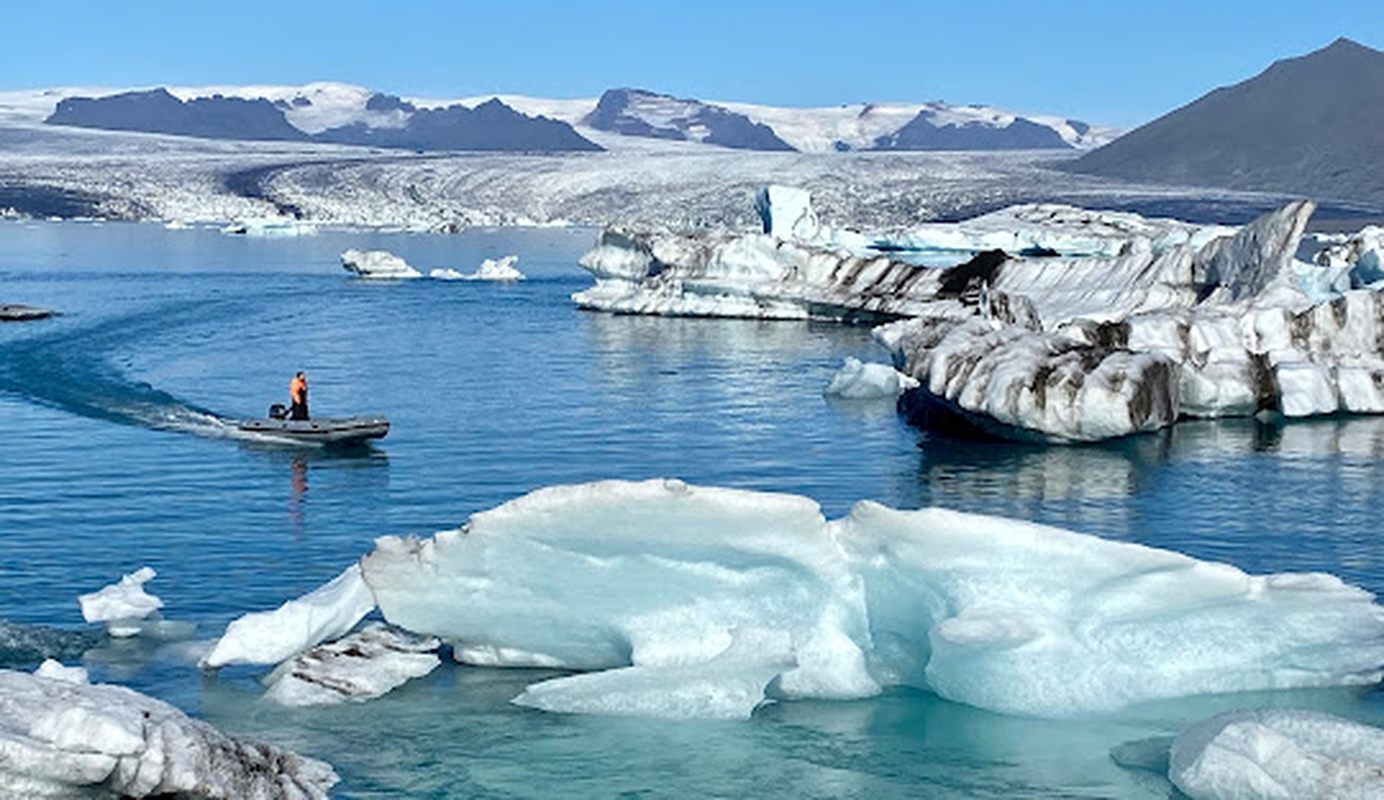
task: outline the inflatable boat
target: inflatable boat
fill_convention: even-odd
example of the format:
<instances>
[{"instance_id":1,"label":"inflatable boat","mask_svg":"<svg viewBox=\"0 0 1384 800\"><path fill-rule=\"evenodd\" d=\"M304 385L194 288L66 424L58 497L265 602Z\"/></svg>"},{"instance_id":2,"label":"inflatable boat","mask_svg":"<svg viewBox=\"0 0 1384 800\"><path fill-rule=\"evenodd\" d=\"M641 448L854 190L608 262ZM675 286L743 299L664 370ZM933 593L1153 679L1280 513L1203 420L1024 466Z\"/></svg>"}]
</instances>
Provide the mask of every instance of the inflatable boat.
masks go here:
<instances>
[{"instance_id":1,"label":"inflatable boat","mask_svg":"<svg viewBox=\"0 0 1384 800\"><path fill-rule=\"evenodd\" d=\"M234 424L240 431L283 440L324 445L343 446L355 445L386 436L390 427L388 419L382 415L350 417L325 417L297 420L277 417L237 420Z\"/></svg>"}]
</instances>

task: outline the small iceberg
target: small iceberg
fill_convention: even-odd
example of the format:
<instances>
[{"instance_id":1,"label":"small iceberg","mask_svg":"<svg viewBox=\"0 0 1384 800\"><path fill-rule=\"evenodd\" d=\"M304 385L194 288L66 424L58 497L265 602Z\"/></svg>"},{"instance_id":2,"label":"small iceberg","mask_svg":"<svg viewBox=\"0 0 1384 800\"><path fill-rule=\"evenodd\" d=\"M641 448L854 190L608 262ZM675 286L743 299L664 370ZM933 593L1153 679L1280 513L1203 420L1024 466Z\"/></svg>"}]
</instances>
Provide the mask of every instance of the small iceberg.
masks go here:
<instances>
[{"instance_id":1,"label":"small iceberg","mask_svg":"<svg viewBox=\"0 0 1384 800\"><path fill-rule=\"evenodd\" d=\"M505 282L524 280L526 276L514 266L518 260L518 255L512 255L497 259L485 259L475 273L469 274L464 274L452 269L436 269L431 271L429 276L435 279L444 280L490 281Z\"/></svg>"},{"instance_id":2,"label":"small iceberg","mask_svg":"<svg viewBox=\"0 0 1384 800\"><path fill-rule=\"evenodd\" d=\"M283 705L296 707L330 705L352 702L361 702L384 695L411 679L427 675L441 663L436 652L442 643L437 638L414 635L382 623L376 622L337 641L314 647L283 663L265 678L269 698Z\"/></svg>"},{"instance_id":3,"label":"small iceberg","mask_svg":"<svg viewBox=\"0 0 1384 800\"><path fill-rule=\"evenodd\" d=\"M105 623L110 635L114 637L128 637L138 635L144 627L144 621L164 606L162 600L145 592L143 586L157 575L155 570L146 566L132 573L124 575L118 583L112 584L92 593L81 595L78 599L84 619L90 623Z\"/></svg>"},{"instance_id":4,"label":"small iceberg","mask_svg":"<svg viewBox=\"0 0 1384 800\"><path fill-rule=\"evenodd\" d=\"M234 235L243 235L255 237L291 237L317 234L317 229L313 226L293 220L281 218L261 218L238 221L228 224L221 229L222 233Z\"/></svg>"},{"instance_id":5,"label":"small iceberg","mask_svg":"<svg viewBox=\"0 0 1384 800\"><path fill-rule=\"evenodd\" d=\"M919 381L896 370L890 365L864 362L852 357L847 357L842 367L832 378L824 392L826 396L854 400L897 399L904 391L919 387Z\"/></svg>"},{"instance_id":6,"label":"small iceberg","mask_svg":"<svg viewBox=\"0 0 1384 800\"><path fill-rule=\"evenodd\" d=\"M1225 713L1191 726L1172 742L1168 778L1187 796L1196 800L1357 800L1384 797L1384 730L1319 712L1289 709L1265 709Z\"/></svg>"},{"instance_id":7,"label":"small iceberg","mask_svg":"<svg viewBox=\"0 0 1384 800\"><path fill-rule=\"evenodd\" d=\"M341 254L341 261L343 268L363 278L392 279L419 278L423 274L408 265L405 260L386 251L362 251L354 249L348 249Z\"/></svg>"}]
</instances>

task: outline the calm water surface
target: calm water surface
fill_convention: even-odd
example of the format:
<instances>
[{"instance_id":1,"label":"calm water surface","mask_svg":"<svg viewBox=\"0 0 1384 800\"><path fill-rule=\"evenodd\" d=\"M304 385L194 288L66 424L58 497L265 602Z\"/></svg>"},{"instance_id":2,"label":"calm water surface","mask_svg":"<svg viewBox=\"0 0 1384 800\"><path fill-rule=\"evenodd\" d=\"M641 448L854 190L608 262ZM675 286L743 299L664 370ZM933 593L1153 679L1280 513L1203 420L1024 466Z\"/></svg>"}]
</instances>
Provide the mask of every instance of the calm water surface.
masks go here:
<instances>
[{"instance_id":1,"label":"calm water surface","mask_svg":"<svg viewBox=\"0 0 1384 800\"><path fill-rule=\"evenodd\" d=\"M1384 591L1384 558L1375 511L1384 501L1384 419L1331 420L1275 427L1249 421L1185 424L1165 433L1098 447L1044 448L940 441L905 426L889 403L831 402L820 393L844 358L887 359L865 329L831 325L626 317L578 312L567 297L591 282L575 263L594 233L562 230L474 231L456 237L345 231L271 240L144 225L6 222L0 224L0 300L56 307L59 318L0 329L0 620L84 630L75 598L147 563L168 618L195 623L203 640L246 611L273 607L330 579L385 534L429 534L540 486L608 478L680 477L688 482L807 494L833 518L864 498L899 507L943 506L1029 519L1229 562L1253 572L1322 569L1375 592ZM124 682L227 729L261 737L330 761L342 775L341 797L757 796L1168 797L1165 780L1114 766L1108 749L1124 741L1167 734L1223 708L1269 704L1309 706L1384 725L1381 693L1340 691L1206 698L1150 706L1100 720L1052 722L999 716L906 691L863 702L771 705L749 722L677 722L550 715L506 702L539 674L448 666L380 700L343 709L288 711L259 702L258 671L235 669L205 676L190 665L186 643L106 642L84 655L95 680ZM379 446L346 454L257 447L215 436L213 417L257 416L286 395L288 378L299 368L308 372L315 414L388 413L395 428ZM338 267L338 254L347 247L389 249L419 268L473 271L485 257L518 254L528 280L512 285L427 280L377 283L352 279Z\"/></svg>"}]
</instances>

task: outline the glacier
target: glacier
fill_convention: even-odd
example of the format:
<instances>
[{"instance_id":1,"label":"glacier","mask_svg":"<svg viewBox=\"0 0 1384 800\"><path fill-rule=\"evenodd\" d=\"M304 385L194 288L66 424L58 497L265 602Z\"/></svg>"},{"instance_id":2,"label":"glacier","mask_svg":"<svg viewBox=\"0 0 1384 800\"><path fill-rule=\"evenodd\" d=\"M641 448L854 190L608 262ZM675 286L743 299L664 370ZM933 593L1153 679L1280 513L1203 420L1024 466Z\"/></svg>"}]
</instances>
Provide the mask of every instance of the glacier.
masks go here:
<instances>
[{"instance_id":1,"label":"glacier","mask_svg":"<svg viewBox=\"0 0 1384 800\"><path fill-rule=\"evenodd\" d=\"M877 323L876 338L891 350L896 367L922 385L906 397L906 413L925 427L957 424L1003 438L1064 443L1102 440L1158 429L1185 418L1274 414L1289 418L1384 411L1384 282L1379 279L1378 236L1367 231L1318 254L1310 264L1297 258L1314 203L1296 200L1237 229L1048 204L1015 206L961 223L925 224L903 231L869 235L822 226L803 191L770 186L756 200L764 233L670 233L607 228L580 262L594 277L593 286L572 295L578 307L623 313L829 320ZM937 268L899 259L899 252L951 254L950 266Z\"/></svg>"},{"instance_id":2,"label":"glacier","mask_svg":"<svg viewBox=\"0 0 1384 800\"><path fill-rule=\"evenodd\" d=\"M845 517L829 521L810 498L652 479L547 487L471 517L465 526L425 538L382 536L357 565L364 594L319 590L284 607L320 606L322 616L347 622L370 604L392 625L417 635L442 639L458 662L489 666L559 669L577 673L533 682L514 702L554 712L744 719L767 701L870 698L890 687L915 687L967 705L1018 715L1060 718L1107 713L1151 700L1236 691L1377 684L1384 668L1384 611L1371 594L1323 573L1250 575L1228 564L1200 561L1182 554L1019 521L940 509L898 510L862 500ZM260 625L279 654L304 651L322 636L302 626ZM270 648L249 646L251 625L235 622L241 650L268 653Z\"/></svg>"},{"instance_id":3,"label":"glacier","mask_svg":"<svg viewBox=\"0 0 1384 800\"><path fill-rule=\"evenodd\" d=\"M34 674L0 669L0 796L32 798L108 797L253 797L268 800L307 800L325 797L338 778L330 766L277 747L229 735L160 701L119 686L87 683L81 671L50 662Z\"/></svg>"}]
</instances>

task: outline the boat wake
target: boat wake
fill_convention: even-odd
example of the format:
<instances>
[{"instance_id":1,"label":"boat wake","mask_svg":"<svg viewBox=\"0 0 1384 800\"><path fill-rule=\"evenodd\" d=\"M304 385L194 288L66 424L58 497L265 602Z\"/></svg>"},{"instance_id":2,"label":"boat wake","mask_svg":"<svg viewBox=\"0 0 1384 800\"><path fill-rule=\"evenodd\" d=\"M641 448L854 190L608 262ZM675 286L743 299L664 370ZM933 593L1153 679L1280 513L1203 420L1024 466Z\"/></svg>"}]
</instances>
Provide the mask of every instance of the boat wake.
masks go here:
<instances>
[{"instance_id":1,"label":"boat wake","mask_svg":"<svg viewBox=\"0 0 1384 800\"><path fill-rule=\"evenodd\" d=\"M159 430L177 431L213 438L231 437L236 431L230 420L131 377L112 363L112 354L158 329L164 331L180 323L205 322L205 308L183 309L173 312L162 310L106 320L92 326L65 329L49 335L10 341L0 352L0 391L45 406L86 417Z\"/></svg>"}]
</instances>

